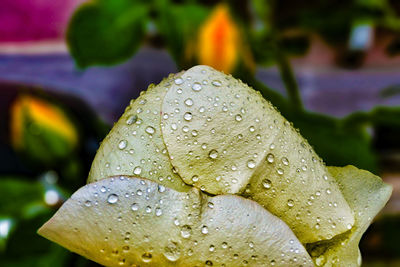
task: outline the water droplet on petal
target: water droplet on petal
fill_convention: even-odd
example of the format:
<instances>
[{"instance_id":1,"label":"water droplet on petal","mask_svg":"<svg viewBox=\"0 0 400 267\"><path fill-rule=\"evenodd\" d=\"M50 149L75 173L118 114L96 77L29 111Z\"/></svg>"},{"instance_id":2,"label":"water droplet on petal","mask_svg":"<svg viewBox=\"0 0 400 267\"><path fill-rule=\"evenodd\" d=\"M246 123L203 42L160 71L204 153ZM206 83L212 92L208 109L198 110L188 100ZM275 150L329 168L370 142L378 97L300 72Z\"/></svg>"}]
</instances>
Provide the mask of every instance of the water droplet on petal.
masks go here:
<instances>
[{"instance_id":1,"label":"water droplet on petal","mask_svg":"<svg viewBox=\"0 0 400 267\"><path fill-rule=\"evenodd\" d=\"M213 151L212 149L209 153L209 157L212 159L216 159L218 156L218 152L217 151L213 149Z\"/></svg>"},{"instance_id":2,"label":"water droplet on petal","mask_svg":"<svg viewBox=\"0 0 400 267\"><path fill-rule=\"evenodd\" d=\"M121 140L118 145L118 148L121 150L125 149L127 146L127 141L125 140Z\"/></svg>"},{"instance_id":3,"label":"water droplet on petal","mask_svg":"<svg viewBox=\"0 0 400 267\"><path fill-rule=\"evenodd\" d=\"M139 205L137 203L133 203L131 206L131 210L133 211L137 211L139 209Z\"/></svg>"},{"instance_id":4,"label":"water droplet on petal","mask_svg":"<svg viewBox=\"0 0 400 267\"><path fill-rule=\"evenodd\" d=\"M253 160L249 160L247 163L247 167L251 169L253 169L256 165L255 161Z\"/></svg>"},{"instance_id":5,"label":"water droplet on petal","mask_svg":"<svg viewBox=\"0 0 400 267\"><path fill-rule=\"evenodd\" d=\"M287 204L289 207L293 207L294 205L294 201L291 199L290 198L287 202Z\"/></svg>"},{"instance_id":6,"label":"water droplet on petal","mask_svg":"<svg viewBox=\"0 0 400 267\"><path fill-rule=\"evenodd\" d=\"M218 80L213 80L212 82L212 86L213 85L217 87L223 86L222 85L222 83Z\"/></svg>"},{"instance_id":7,"label":"water droplet on petal","mask_svg":"<svg viewBox=\"0 0 400 267\"><path fill-rule=\"evenodd\" d=\"M153 127L149 126L145 129L146 133L147 133L151 135L155 133L155 129Z\"/></svg>"},{"instance_id":8,"label":"water droplet on petal","mask_svg":"<svg viewBox=\"0 0 400 267\"><path fill-rule=\"evenodd\" d=\"M187 121L190 121L192 118L192 114L190 112L186 112L184 115L184 119Z\"/></svg>"},{"instance_id":9,"label":"water droplet on petal","mask_svg":"<svg viewBox=\"0 0 400 267\"><path fill-rule=\"evenodd\" d=\"M142 261L145 262L150 262L152 259L152 254L148 252L144 252L146 253L142 254Z\"/></svg>"},{"instance_id":10,"label":"water droplet on petal","mask_svg":"<svg viewBox=\"0 0 400 267\"><path fill-rule=\"evenodd\" d=\"M197 92L201 90L202 88L201 84L197 82L195 82L192 86L193 91L196 91Z\"/></svg>"},{"instance_id":11,"label":"water droplet on petal","mask_svg":"<svg viewBox=\"0 0 400 267\"><path fill-rule=\"evenodd\" d=\"M155 211L155 215L157 216L161 216L162 215L162 211L161 208L156 208Z\"/></svg>"},{"instance_id":12,"label":"water droplet on petal","mask_svg":"<svg viewBox=\"0 0 400 267\"><path fill-rule=\"evenodd\" d=\"M115 194L110 194L107 199L107 202L111 204L115 204L118 200L118 196Z\"/></svg>"},{"instance_id":13,"label":"water droplet on petal","mask_svg":"<svg viewBox=\"0 0 400 267\"><path fill-rule=\"evenodd\" d=\"M183 79L179 78L176 78L178 79L174 79L176 80L174 81L176 85L181 85L183 83Z\"/></svg>"},{"instance_id":14,"label":"water droplet on petal","mask_svg":"<svg viewBox=\"0 0 400 267\"><path fill-rule=\"evenodd\" d=\"M126 121L126 124L129 125L130 125L136 122L137 120L137 116L135 115L131 115L131 117L130 115Z\"/></svg>"},{"instance_id":15,"label":"water droplet on petal","mask_svg":"<svg viewBox=\"0 0 400 267\"><path fill-rule=\"evenodd\" d=\"M204 234L208 234L209 230L208 232L208 227L207 226L203 226L201 229L201 232Z\"/></svg>"},{"instance_id":16,"label":"water droplet on petal","mask_svg":"<svg viewBox=\"0 0 400 267\"><path fill-rule=\"evenodd\" d=\"M139 175L140 175L142 170L140 166L136 166L133 171L134 174Z\"/></svg>"},{"instance_id":17,"label":"water droplet on petal","mask_svg":"<svg viewBox=\"0 0 400 267\"><path fill-rule=\"evenodd\" d=\"M268 153L266 159L268 163L273 163L274 161L274 155L272 153Z\"/></svg>"},{"instance_id":18,"label":"water droplet on petal","mask_svg":"<svg viewBox=\"0 0 400 267\"><path fill-rule=\"evenodd\" d=\"M190 106L194 105L193 104L193 100L190 98L189 98L184 101L185 105Z\"/></svg>"},{"instance_id":19,"label":"water droplet on petal","mask_svg":"<svg viewBox=\"0 0 400 267\"><path fill-rule=\"evenodd\" d=\"M181 232L181 236L184 238L189 238L191 236L192 230L190 226L188 225L184 225L183 227L182 225Z\"/></svg>"},{"instance_id":20,"label":"water droplet on petal","mask_svg":"<svg viewBox=\"0 0 400 267\"><path fill-rule=\"evenodd\" d=\"M235 120L239 122L240 121L242 120L242 116L239 114L238 114L235 116Z\"/></svg>"},{"instance_id":21,"label":"water droplet on petal","mask_svg":"<svg viewBox=\"0 0 400 267\"><path fill-rule=\"evenodd\" d=\"M272 184L272 182L268 179L264 179L262 182L263 187L267 189L270 189Z\"/></svg>"}]
</instances>

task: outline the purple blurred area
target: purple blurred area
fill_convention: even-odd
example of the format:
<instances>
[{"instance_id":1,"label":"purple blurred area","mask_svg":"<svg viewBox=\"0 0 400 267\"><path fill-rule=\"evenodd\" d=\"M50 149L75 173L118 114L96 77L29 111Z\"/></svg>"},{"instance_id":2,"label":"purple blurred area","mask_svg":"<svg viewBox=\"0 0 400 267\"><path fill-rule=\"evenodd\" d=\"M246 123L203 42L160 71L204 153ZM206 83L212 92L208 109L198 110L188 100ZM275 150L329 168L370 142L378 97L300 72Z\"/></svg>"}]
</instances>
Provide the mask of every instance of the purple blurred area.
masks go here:
<instances>
[{"instance_id":1,"label":"purple blurred area","mask_svg":"<svg viewBox=\"0 0 400 267\"><path fill-rule=\"evenodd\" d=\"M52 1L40 0L1 0L0 9L0 42L9 42L32 41L56 39L62 39L69 19L73 11L78 4L83 2L83 0L56 0Z\"/></svg>"},{"instance_id":2,"label":"purple blurred area","mask_svg":"<svg viewBox=\"0 0 400 267\"><path fill-rule=\"evenodd\" d=\"M150 83L158 83L171 72L176 72L176 66L172 60L165 51L147 48L143 48L132 59L122 64L111 67L91 67L84 70L78 70L75 65L73 59L67 54L7 55L0 55L0 87L2 82L14 82L27 85L43 87L44 90L67 94L78 97L86 102L103 119L110 124L118 119L131 99L137 97L141 91L146 89Z\"/></svg>"}]
</instances>

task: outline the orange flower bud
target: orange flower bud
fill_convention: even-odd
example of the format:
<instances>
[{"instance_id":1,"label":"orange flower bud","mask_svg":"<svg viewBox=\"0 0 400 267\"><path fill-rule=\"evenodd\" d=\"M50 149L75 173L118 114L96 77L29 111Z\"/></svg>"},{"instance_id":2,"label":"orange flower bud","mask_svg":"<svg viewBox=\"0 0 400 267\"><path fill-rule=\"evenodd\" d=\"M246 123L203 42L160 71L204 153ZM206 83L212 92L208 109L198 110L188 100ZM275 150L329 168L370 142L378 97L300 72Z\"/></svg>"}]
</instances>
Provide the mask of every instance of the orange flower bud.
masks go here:
<instances>
[{"instance_id":1,"label":"orange flower bud","mask_svg":"<svg viewBox=\"0 0 400 267\"><path fill-rule=\"evenodd\" d=\"M210 16L200 28L198 40L198 59L200 64L208 65L226 73L232 72L238 60L238 55L240 48L239 31L237 26L230 16L228 7L225 5L218 5Z\"/></svg>"}]
</instances>

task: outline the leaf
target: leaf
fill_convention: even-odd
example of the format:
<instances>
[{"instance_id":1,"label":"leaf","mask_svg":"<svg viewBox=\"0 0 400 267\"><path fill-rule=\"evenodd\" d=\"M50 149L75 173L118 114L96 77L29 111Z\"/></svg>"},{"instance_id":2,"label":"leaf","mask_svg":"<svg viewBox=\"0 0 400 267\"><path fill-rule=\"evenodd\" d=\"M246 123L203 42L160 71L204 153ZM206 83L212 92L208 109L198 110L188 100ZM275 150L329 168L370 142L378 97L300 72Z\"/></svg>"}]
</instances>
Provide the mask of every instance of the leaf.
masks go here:
<instances>
[{"instance_id":1,"label":"leaf","mask_svg":"<svg viewBox=\"0 0 400 267\"><path fill-rule=\"evenodd\" d=\"M172 164L185 182L212 194L241 194L258 202L289 225L301 242L307 243L330 238L348 230L347 225L353 225L353 215L334 180L327 171L322 161L315 153L310 146L278 111L258 93L251 88L230 76L223 74L205 66L197 66L190 69L176 79L166 94L162 106L162 133Z\"/></svg>"},{"instance_id":2,"label":"leaf","mask_svg":"<svg viewBox=\"0 0 400 267\"><path fill-rule=\"evenodd\" d=\"M187 55L194 51L189 51L190 43L195 37L198 29L200 25L205 19L209 13L209 9L201 5L195 4L174 4L167 1L157 1L157 9L159 13L155 20L157 28L159 32L165 40L169 51L177 64L180 66L187 66L190 60Z\"/></svg>"},{"instance_id":3,"label":"leaf","mask_svg":"<svg viewBox=\"0 0 400 267\"><path fill-rule=\"evenodd\" d=\"M38 182L24 181L17 177L0 177L0 203L7 203L7 205L0 205L0 215L10 216L15 218L21 218L25 216L25 213L31 204L36 203L39 201L43 200L44 193L44 189L42 185Z\"/></svg>"},{"instance_id":4,"label":"leaf","mask_svg":"<svg viewBox=\"0 0 400 267\"><path fill-rule=\"evenodd\" d=\"M157 86L151 85L147 92L142 94L139 98L132 102L125 112L107 136L103 141L93 161L87 182L90 183L109 176L118 175L134 175L146 178L154 181L178 191L186 191L191 188L184 184L182 180L173 168L169 161L169 156L161 136L160 120L161 104L167 89L176 76L172 75L169 78L165 79Z\"/></svg>"},{"instance_id":5,"label":"leaf","mask_svg":"<svg viewBox=\"0 0 400 267\"><path fill-rule=\"evenodd\" d=\"M358 244L363 234L367 229L378 212L384 207L392 192L392 187L384 182L378 177L364 170L360 170L353 166L347 166L345 167L328 167L329 171L337 181L342 192L354 214L355 218L355 224L350 232L330 241L308 245L308 249L314 260L317 266L343 266L361 266L361 255L358 248Z\"/></svg>"},{"instance_id":6,"label":"leaf","mask_svg":"<svg viewBox=\"0 0 400 267\"><path fill-rule=\"evenodd\" d=\"M93 1L82 4L77 10L71 18L67 33L67 40L70 51L78 66L83 67L87 67L91 65L108 65L120 62L128 58L137 50L141 43L145 33L145 26L147 19L147 7L138 1L122 0L114 0L112 1Z\"/></svg>"},{"instance_id":7,"label":"leaf","mask_svg":"<svg viewBox=\"0 0 400 267\"><path fill-rule=\"evenodd\" d=\"M312 262L304 248L287 225L254 202L232 195L211 197L201 193L198 189L194 188L185 193L166 188L152 181L131 177L116 177L106 179L87 185L76 192L46 224L39 230L39 234L77 253L106 266L112 266L140 264L142 266L186 266L215 265L235 266L240 263L256 266L268 265L274 263L278 266L287 266L294 263L312 267Z\"/></svg>"}]
</instances>

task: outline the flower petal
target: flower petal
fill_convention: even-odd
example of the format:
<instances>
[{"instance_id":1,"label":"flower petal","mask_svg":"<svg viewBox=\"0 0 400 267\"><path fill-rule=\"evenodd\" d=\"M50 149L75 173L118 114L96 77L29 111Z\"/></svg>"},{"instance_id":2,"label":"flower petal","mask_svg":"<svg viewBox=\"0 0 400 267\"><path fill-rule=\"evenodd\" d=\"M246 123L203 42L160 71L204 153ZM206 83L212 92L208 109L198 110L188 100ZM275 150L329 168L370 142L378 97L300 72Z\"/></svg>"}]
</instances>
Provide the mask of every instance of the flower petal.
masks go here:
<instances>
[{"instance_id":1,"label":"flower petal","mask_svg":"<svg viewBox=\"0 0 400 267\"><path fill-rule=\"evenodd\" d=\"M392 191L392 187L384 182L378 177L367 171L358 169L353 166L347 166L345 167L328 167L328 170L337 181L342 192L353 212L355 216L355 224L350 232L330 241L308 245L309 250L317 266L361 266L361 255L358 246L360 239L371 223L373 219L384 206L388 200Z\"/></svg>"},{"instance_id":2,"label":"flower petal","mask_svg":"<svg viewBox=\"0 0 400 267\"><path fill-rule=\"evenodd\" d=\"M336 183L312 148L277 110L257 92L240 81L206 66L195 66L177 78L165 96L162 107L162 135L170 156L172 164L185 182L212 194L241 194L258 202L289 225L301 242L308 243L331 238L348 230L347 225L355 222L351 211Z\"/></svg>"},{"instance_id":3,"label":"flower petal","mask_svg":"<svg viewBox=\"0 0 400 267\"><path fill-rule=\"evenodd\" d=\"M174 171L172 166L169 161L168 154L165 146L161 137L160 120L160 116L161 102L174 75L169 77L156 86L150 86L146 93L141 95L126 108L125 112L103 141L92 164L91 170L88 179L88 183L96 181L102 177L106 177L116 175L135 175L149 179L179 191L186 191L191 188L185 185L179 176Z\"/></svg>"},{"instance_id":4,"label":"flower petal","mask_svg":"<svg viewBox=\"0 0 400 267\"><path fill-rule=\"evenodd\" d=\"M271 214L255 202L236 196L230 195L211 197L201 193L198 189L194 188L186 193L167 188L149 180L130 177L116 177L106 179L87 185L76 192L46 224L39 230L39 234L77 253L106 266L114 266L139 264L143 266L198 266L202 265L227 266L247 265L252 266L264 266L273 263L277 266L313 266L312 261L305 249L285 223Z\"/></svg>"}]
</instances>

